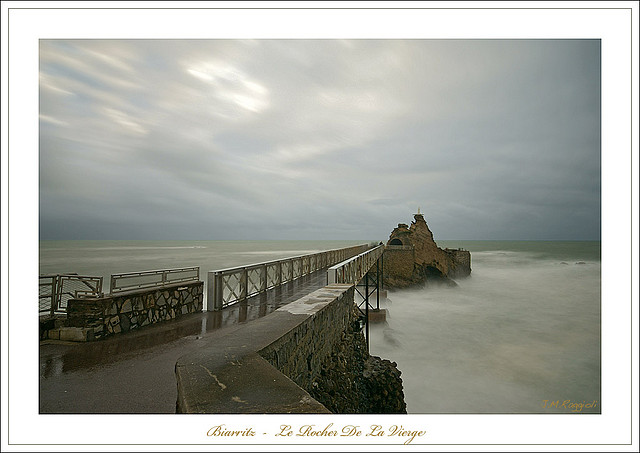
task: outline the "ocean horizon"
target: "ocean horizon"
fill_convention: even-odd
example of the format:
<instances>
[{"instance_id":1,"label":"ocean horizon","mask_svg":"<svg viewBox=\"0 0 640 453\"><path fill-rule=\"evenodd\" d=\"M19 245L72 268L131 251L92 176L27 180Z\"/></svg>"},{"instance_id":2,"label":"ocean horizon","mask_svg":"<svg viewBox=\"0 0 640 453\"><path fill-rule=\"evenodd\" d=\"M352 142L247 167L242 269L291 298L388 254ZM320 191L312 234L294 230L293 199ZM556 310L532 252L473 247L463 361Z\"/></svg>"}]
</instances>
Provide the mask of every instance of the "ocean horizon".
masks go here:
<instances>
[{"instance_id":1,"label":"ocean horizon","mask_svg":"<svg viewBox=\"0 0 640 453\"><path fill-rule=\"evenodd\" d=\"M198 266L200 270L200 276L204 281L208 271L246 265L355 245L377 243L381 241L364 239L360 240L43 240L39 241L39 275L52 274L75 273L79 275L103 277L103 290L109 292L109 278L111 274ZM510 241L482 240L443 240L436 243L442 248L463 248L472 252L495 249L529 252L533 250L540 256L556 256L562 260L563 254L569 256L600 257L600 241L534 241L530 240Z\"/></svg>"}]
</instances>

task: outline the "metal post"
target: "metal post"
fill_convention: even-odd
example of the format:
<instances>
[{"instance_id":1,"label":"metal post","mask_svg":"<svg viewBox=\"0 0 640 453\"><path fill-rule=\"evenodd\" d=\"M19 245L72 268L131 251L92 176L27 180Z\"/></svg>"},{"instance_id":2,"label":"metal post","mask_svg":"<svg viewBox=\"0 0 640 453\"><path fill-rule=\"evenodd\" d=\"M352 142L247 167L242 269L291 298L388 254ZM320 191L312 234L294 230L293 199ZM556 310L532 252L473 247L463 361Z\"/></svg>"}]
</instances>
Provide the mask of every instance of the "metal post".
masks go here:
<instances>
[{"instance_id":1,"label":"metal post","mask_svg":"<svg viewBox=\"0 0 640 453\"><path fill-rule=\"evenodd\" d=\"M215 271L209 271L207 275L207 312L216 311L215 296L214 297L216 285L215 284Z\"/></svg>"},{"instance_id":2,"label":"metal post","mask_svg":"<svg viewBox=\"0 0 640 453\"><path fill-rule=\"evenodd\" d=\"M224 276L220 273L213 271L209 271L207 281L207 311L218 311L222 310L224 301L223 300L223 280Z\"/></svg>"},{"instance_id":3,"label":"metal post","mask_svg":"<svg viewBox=\"0 0 640 453\"><path fill-rule=\"evenodd\" d=\"M55 297L53 305L53 313L57 312L60 307L62 298L64 282L61 274L56 274L55 293Z\"/></svg>"},{"instance_id":4,"label":"metal post","mask_svg":"<svg viewBox=\"0 0 640 453\"><path fill-rule=\"evenodd\" d=\"M381 275L382 275L380 287L382 291L384 288L384 277L383 279L384 271L384 250L380 257L380 259Z\"/></svg>"},{"instance_id":5,"label":"metal post","mask_svg":"<svg viewBox=\"0 0 640 453\"><path fill-rule=\"evenodd\" d=\"M216 290L215 294L216 304L216 310L221 310L224 306L224 290L223 286L224 282L224 274L220 274L216 276Z\"/></svg>"},{"instance_id":6,"label":"metal post","mask_svg":"<svg viewBox=\"0 0 640 453\"><path fill-rule=\"evenodd\" d=\"M248 273L246 268L243 268L241 273L240 282L240 299L238 300L246 300L248 293Z\"/></svg>"},{"instance_id":7,"label":"metal post","mask_svg":"<svg viewBox=\"0 0 640 453\"><path fill-rule=\"evenodd\" d=\"M57 309L57 303L58 279L58 275L56 275L51 277L52 280L51 285L51 295L50 308L51 306L50 313L51 317L53 317L54 316Z\"/></svg>"},{"instance_id":8,"label":"metal post","mask_svg":"<svg viewBox=\"0 0 640 453\"><path fill-rule=\"evenodd\" d=\"M327 284L333 284L337 282L336 276L338 271L335 269L328 269L327 272Z\"/></svg>"},{"instance_id":9,"label":"metal post","mask_svg":"<svg viewBox=\"0 0 640 453\"><path fill-rule=\"evenodd\" d=\"M377 260L376 263L376 309L379 310L380 286L380 279L379 264L379 260Z\"/></svg>"},{"instance_id":10,"label":"metal post","mask_svg":"<svg viewBox=\"0 0 640 453\"><path fill-rule=\"evenodd\" d=\"M367 352L369 352L369 303L368 298L369 300L368 283L369 283L368 278L368 272L365 277L365 320L366 334L366 338Z\"/></svg>"},{"instance_id":11,"label":"metal post","mask_svg":"<svg viewBox=\"0 0 640 453\"><path fill-rule=\"evenodd\" d=\"M260 291L261 293L266 292L267 286L267 279L268 275L267 268L267 264L264 264L264 265L261 270L261 284Z\"/></svg>"}]
</instances>

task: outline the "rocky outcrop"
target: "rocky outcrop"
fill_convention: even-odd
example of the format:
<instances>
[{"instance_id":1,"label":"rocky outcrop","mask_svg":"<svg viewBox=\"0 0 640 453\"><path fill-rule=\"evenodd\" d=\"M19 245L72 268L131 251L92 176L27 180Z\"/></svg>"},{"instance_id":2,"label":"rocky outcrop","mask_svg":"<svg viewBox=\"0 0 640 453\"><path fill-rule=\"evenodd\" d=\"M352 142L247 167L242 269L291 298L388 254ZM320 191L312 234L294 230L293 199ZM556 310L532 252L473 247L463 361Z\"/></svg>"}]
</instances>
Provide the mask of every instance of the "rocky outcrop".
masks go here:
<instances>
[{"instance_id":1,"label":"rocky outcrop","mask_svg":"<svg viewBox=\"0 0 640 453\"><path fill-rule=\"evenodd\" d=\"M433 235L421 213L414 215L414 220L410 226L401 223L391 233L384 256L384 282L387 287L396 288L438 283L455 286L456 282L451 279L467 276L471 273L469 252L461 249L452 250L439 248L433 239Z\"/></svg>"},{"instance_id":2,"label":"rocky outcrop","mask_svg":"<svg viewBox=\"0 0 640 453\"><path fill-rule=\"evenodd\" d=\"M351 322L348 329L343 332L341 340L328 359L323 363L320 373L307 390L312 397L321 403L333 413L345 414L350 413L370 414L393 413L406 413L401 374L396 363L376 356L370 356L367 350L366 342L358 321L359 313L355 306L351 314Z\"/></svg>"},{"instance_id":3,"label":"rocky outcrop","mask_svg":"<svg viewBox=\"0 0 640 453\"><path fill-rule=\"evenodd\" d=\"M363 377L366 383L368 406L368 413L406 413L406 404L404 398L401 374L396 363L376 356L370 356L366 362Z\"/></svg>"}]
</instances>

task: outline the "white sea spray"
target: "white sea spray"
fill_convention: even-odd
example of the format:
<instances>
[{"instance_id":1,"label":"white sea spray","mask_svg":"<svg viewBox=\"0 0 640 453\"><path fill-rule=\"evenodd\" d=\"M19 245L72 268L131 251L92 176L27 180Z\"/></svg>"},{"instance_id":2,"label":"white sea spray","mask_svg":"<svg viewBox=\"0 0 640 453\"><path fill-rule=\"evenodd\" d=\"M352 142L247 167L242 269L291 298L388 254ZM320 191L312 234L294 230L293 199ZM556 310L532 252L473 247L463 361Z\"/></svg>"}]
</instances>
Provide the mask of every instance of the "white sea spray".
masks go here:
<instances>
[{"instance_id":1,"label":"white sea spray","mask_svg":"<svg viewBox=\"0 0 640 453\"><path fill-rule=\"evenodd\" d=\"M571 411L565 407L543 407L544 400L600 401L600 267L599 252L580 250L580 244L574 244L575 252L556 255L548 251L549 244L534 244L509 250L506 243L502 249L472 251L472 276L458 281L458 288L440 287L389 292L389 303L381 305L389 310L387 325L371 325L371 353L395 360L402 374L408 413L542 413ZM600 404L592 404L585 411L600 412Z\"/></svg>"}]
</instances>

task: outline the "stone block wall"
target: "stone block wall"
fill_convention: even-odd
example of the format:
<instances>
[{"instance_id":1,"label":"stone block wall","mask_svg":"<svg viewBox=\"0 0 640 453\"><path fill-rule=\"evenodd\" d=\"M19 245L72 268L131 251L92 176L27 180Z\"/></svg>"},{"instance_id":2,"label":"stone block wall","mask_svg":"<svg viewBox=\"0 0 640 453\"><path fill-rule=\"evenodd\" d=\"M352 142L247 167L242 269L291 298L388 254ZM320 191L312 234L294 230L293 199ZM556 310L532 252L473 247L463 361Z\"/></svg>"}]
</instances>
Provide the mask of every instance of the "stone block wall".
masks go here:
<instances>
[{"instance_id":1,"label":"stone block wall","mask_svg":"<svg viewBox=\"0 0 640 453\"><path fill-rule=\"evenodd\" d=\"M261 356L304 389L309 389L319 374L323 365L329 358L339 342L343 339L343 333L351 321L351 311L353 307L353 297L354 291L353 287L343 293L331 303L288 332L260 352Z\"/></svg>"},{"instance_id":2,"label":"stone block wall","mask_svg":"<svg viewBox=\"0 0 640 453\"><path fill-rule=\"evenodd\" d=\"M402 382L396 363L369 355L359 320L361 314L353 302L354 287L352 287L302 323L259 352L268 362L293 381L333 413L406 413Z\"/></svg>"},{"instance_id":3,"label":"stone block wall","mask_svg":"<svg viewBox=\"0 0 640 453\"><path fill-rule=\"evenodd\" d=\"M415 251L413 247L393 246L387 246L384 251L383 256L383 276L385 284L390 284L398 280L408 280L412 278L414 270L415 255Z\"/></svg>"},{"instance_id":4,"label":"stone block wall","mask_svg":"<svg viewBox=\"0 0 640 453\"><path fill-rule=\"evenodd\" d=\"M174 319L185 314L199 312L203 310L203 282L196 282L160 288L146 289L105 297L93 299L72 299L68 301L66 327L82 328L91 330L90 338L98 339L112 335L137 329L152 324Z\"/></svg>"}]
</instances>

